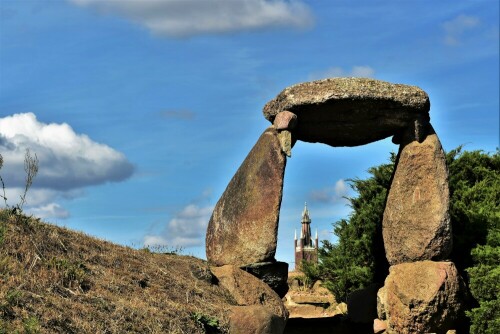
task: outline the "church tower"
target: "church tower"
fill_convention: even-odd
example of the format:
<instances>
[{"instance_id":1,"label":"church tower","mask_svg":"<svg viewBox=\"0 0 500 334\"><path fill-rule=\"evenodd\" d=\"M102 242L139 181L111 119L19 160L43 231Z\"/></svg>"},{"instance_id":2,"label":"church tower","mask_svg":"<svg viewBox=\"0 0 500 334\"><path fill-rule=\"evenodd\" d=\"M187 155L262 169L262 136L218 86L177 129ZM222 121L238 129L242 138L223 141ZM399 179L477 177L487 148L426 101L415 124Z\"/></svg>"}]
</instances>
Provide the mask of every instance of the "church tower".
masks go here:
<instances>
[{"instance_id":1,"label":"church tower","mask_svg":"<svg viewBox=\"0 0 500 334\"><path fill-rule=\"evenodd\" d=\"M309 211L307 207L307 203L305 203L304 209L302 213L300 239L297 239L297 234L295 230L294 244L295 248L295 269L300 271L300 266L303 260L318 263L318 234L316 230L315 240L312 239L311 230L310 226L311 222Z\"/></svg>"}]
</instances>

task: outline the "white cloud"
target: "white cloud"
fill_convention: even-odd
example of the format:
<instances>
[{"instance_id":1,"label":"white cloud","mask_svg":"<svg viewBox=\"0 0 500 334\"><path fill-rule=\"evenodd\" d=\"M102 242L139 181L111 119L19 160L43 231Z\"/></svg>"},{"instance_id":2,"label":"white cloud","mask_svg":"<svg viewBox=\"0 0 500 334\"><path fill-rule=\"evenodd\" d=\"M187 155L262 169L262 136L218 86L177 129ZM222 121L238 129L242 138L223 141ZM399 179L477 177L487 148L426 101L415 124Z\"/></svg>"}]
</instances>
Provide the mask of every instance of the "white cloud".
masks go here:
<instances>
[{"instance_id":1,"label":"white cloud","mask_svg":"<svg viewBox=\"0 0 500 334\"><path fill-rule=\"evenodd\" d=\"M144 0L140 1L120 0L68 0L77 5L90 8L102 13L117 14L144 26L153 33L173 37L186 37L204 34L215 34L282 26L302 28L312 25L313 17L308 7L301 0L240 0L236 1L226 0Z\"/></svg>"},{"instance_id":2,"label":"white cloud","mask_svg":"<svg viewBox=\"0 0 500 334\"><path fill-rule=\"evenodd\" d=\"M351 72L351 76L356 77L373 77L375 73L375 72L371 67L367 66L354 66Z\"/></svg>"},{"instance_id":3,"label":"white cloud","mask_svg":"<svg viewBox=\"0 0 500 334\"><path fill-rule=\"evenodd\" d=\"M31 207L33 208L27 210L29 214L32 214L37 217L42 218L55 218L64 219L69 217L70 213L58 204L56 203L50 203L45 205L37 207Z\"/></svg>"},{"instance_id":4,"label":"white cloud","mask_svg":"<svg viewBox=\"0 0 500 334\"><path fill-rule=\"evenodd\" d=\"M38 121L34 113L26 113L0 118L0 146L5 163L2 173L4 180L9 180L9 186L23 186L25 181L24 168L24 157L25 151L28 147L31 152L36 154L39 160L39 171L36 181L36 187L48 189L63 190L69 190L87 186L100 184L111 181L121 181L132 175L133 168L124 155L106 145L94 142L85 134L76 134L68 124L46 124Z\"/></svg>"},{"instance_id":5,"label":"white cloud","mask_svg":"<svg viewBox=\"0 0 500 334\"><path fill-rule=\"evenodd\" d=\"M48 189L43 189L31 188L27 194L26 198L29 205L32 206L39 206L44 205L53 201L59 196L59 192L54 190ZM18 187L5 187L5 196L7 197L9 205L14 205L19 202L21 196L24 192L24 188ZM2 170L0 170L0 174L4 180L7 186L10 180L3 175ZM3 197L3 190L2 195ZM24 173L24 171L21 172Z\"/></svg>"},{"instance_id":6,"label":"white cloud","mask_svg":"<svg viewBox=\"0 0 500 334\"><path fill-rule=\"evenodd\" d=\"M27 211L46 217L65 218L70 214L55 202L58 198L70 199L82 194L82 188L88 186L121 181L131 176L133 172L133 167L123 154L105 145L92 141L87 135L75 133L69 124L48 124L38 121L34 113L24 113L0 118L0 151L3 157L4 165L0 171L6 187L6 193L10 205L18 204L20 195L24 192L25 179L24 164L24 156L27 148L34 155L38 156L39 164L38 173L27 196L27 204L31 207Z\"/></svg>"},{"instance_id":7,"label":"white cloud","mask_svg":"<svg viewBox=\"0 0 500 334\"><path fill-rule=\"evenodd\" d=\"M353 66L351 70L347 71L340 67L331 67L323 71L314 72L310 74L309 79L312 80L316 80L328 78L339 77L367 77L369 78L374 77L375 70L369 66Z\"/></svg>"},{"instance_id":8,"label":"white cloud","mask_svg":"<svg viewBox=\"0 0 500 334\"><path fill-rule=\"evenodd\" d=\"M348 196L349 190L347 183L343 179L339 179L334 186L328 187L322 189L316 190L312 190L309 195L309 197L312 201L328 203L329 202L334 203L344 201L344 197Z\"/></svg>"},{"instance_id":9,"label":"white cloud","mask_svg":"<svg viewBox=\"0 0 500 334\"><path fill-rule=\"evenodd\" d=\"M161 246L165 246L169 244L168 243L167 241L164 237L157 235L146 235L144 238L144 245L147 247Z\"/></svg>"},{"instance_id":10,"label":"white cloud","mask_svg":"<svg viewBox=\"0 0 500 334\"><path fill-rule=\"evenodd\" d=\"M443 23L443 29L445 30L445 34L444 43L450 46L456 46L461 44L461 39L466 32L475 28L481 23L480 19L474 16L468 16L462 14L451 20L447 21Z\"/></svg>"},{"instance_id":11,"label":"white cloud","mask_svg":"<svg viewBox=\"0 0 500 334\"><path fill-rule=\"evenodd\" d=\"M195 204L190 204L185 207L172 218L160 234L150 234L145 236L143 240L145 246L157 246L186 247L199 246L203 244L208 223L213 210L213 206L206 206L202 207Z\"/></svg>"},{"instance_id":12,"label":"white cloud","mask_svg":"<svg viewBox=\"0 0 500 334\"><path fill-rule=\"evenodd\" d=\"M335 194L338 197L346 196L348 192L349 188L345 181L343 179L339 179L335 184L334 188Z\"/></svg>"}]
</instances>

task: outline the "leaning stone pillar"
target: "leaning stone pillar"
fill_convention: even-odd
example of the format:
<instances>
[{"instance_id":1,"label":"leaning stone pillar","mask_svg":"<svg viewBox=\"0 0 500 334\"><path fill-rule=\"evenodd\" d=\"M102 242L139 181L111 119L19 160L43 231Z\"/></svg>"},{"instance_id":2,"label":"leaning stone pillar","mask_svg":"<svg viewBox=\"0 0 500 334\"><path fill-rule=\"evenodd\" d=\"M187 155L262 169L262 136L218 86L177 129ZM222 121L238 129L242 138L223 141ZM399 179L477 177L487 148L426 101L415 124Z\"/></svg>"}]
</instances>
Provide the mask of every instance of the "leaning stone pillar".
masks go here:
<instances>
[{"instance_id":1,"label":"leaning stone pillar","mask_svg":"<svg viewBox=\"0 0 500 334\"><path fill-rule=\"evenodd\" d=\"M400 148L391 186L389 192L383 218L383 235L386 257L391 265L407 262L427 260L445 260L451 251L452 245L451 225L449 214L449 199L448 174L445 155L438 138L432 127L429 123L421 124L418 120L402 134Z\"/></svg>"},{"instance_id":2,"label":"leaning stone pillar","mask_svg":"<svg viewBox=\"0 0 500 334\"><path fill-rule=\"evenodd\" d=\"M279 215L282 197L283 181L286 162L286 157L282 150L277 131L274 127L269 127L261 136L231 180L215 207L207 229L206 242L206 252L208 261L214 265L220 266L230 264L242 267L250 264L266 262L275 262L274 258L277 244L277 236Z\"/></svg>"}]
</instances>

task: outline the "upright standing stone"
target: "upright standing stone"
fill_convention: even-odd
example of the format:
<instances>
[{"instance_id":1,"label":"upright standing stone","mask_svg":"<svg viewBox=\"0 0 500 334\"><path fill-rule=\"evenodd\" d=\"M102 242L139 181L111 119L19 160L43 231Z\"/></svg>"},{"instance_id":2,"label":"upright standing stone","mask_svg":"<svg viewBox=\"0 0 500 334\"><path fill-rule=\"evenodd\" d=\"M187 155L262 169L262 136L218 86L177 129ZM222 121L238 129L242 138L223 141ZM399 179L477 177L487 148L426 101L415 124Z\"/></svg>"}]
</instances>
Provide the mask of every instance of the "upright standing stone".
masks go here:
<instances>
[{"instance_id":1,"label":"upright standing stone","mask_svg":"<svg viewBox=\"0 0 500 334\"><path fill-rule=\"evenodd\" d=\"M219 266L227 264L242 266L253 263L274 261L277 242L277 235L279 215L282 196L283 181L286 159L277 136L277 131L271 126L263 133L234 176L216 205L208 226L206 238L206 250L208 262Z\"/></svg>"},{"instance_id":2,"label":"upright standing stone","mask_svg":"<svg viewBox=\"0 0 500 334\"><path fill-rule=\"evenodd\" d=\"M397 165L389 192L383 218L383 236L387 260L392 265L400 263L427 260L438 260L445 259L450 254L452 246L452 239L449 209L448 173L444 153L439 140L430 123L427 127L427 135L421 144L415 138L415 128L410 127L402 139Z\"/></svg>"}]
</instances>

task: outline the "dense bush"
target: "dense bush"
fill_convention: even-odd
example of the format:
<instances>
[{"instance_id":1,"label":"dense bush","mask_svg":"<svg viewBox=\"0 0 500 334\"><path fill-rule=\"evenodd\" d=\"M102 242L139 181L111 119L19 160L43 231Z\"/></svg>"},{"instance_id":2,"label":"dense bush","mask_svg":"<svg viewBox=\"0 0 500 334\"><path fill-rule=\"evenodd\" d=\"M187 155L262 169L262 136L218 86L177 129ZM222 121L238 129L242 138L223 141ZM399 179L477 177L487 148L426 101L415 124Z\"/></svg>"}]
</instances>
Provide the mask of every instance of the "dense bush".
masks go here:
<instances>
[{"instance_id":1,"label":"dense bush","mask_svg":"<svg viewBox=\"0 0 500 334\"><path fill-rule=\"evenodd\" d=\"M466 313L471 319L471 333L500 333L500 302L498 298L500 294L500 151L490 154L479 151L464 151L459 147L446 155L449 172L450 202L450 214L453 232L453 251L450 257L460 271L471 291L473 302L467 307L473 309ZM333 224L334 232L339 241L334 244L324 240L319 252L319 264L315 266L305 266L305 273L321 278L325 282L325 286L334 293L338 301L345 301L349 293L373 282L382 282L387 273L388 266L384 253L381 226L387 191L390 186L391 177L394 167L395 157L392 153L390 163L369 168L370 177L365 180L355 179L350 181L351 186L357 193L357 197L348 199L353 211L348 219L343 219Z\"/></svg>"},{"instance_id":2,"label":"dense bush","mask_svg":"<svg viewBox=\"0 0 500 334\"><path fill-rule=\"evenodd\" d=\"M466 314L471 318L471 333L484 333L489 334L500 333L500 231L497 220L496 225L489 228L486 245L480 245L472 250L472 258L475 265L467 269L470 279L470 289L472 294L479 304L479 307L474 308ZM496 213L498 216L498 209Z\"/></svg>"},{"instance_id":3,"label":"dense bush","mask_svg":"<svg viewBox=\"0 0 500 334\"><path fill-rule=\"evenodd\" d=\"M447 157L450 174L450 212L453 225L454 239L454 247L452 255L452 259L463 273L464 278L468 281L468 285L474 300L473 308L467 314L471 320L471 333L500 333L500 177L500 151L490 155L480 151L466 152L460 152L460 148L449 153Z\"/></svg>"},{"instance_id":4,"label":"dense bush","mask_svg":"<svg viewBox=\"0 0 500 334\"><path fill-rule=\"evenodd\" d=\"M350 186L357 192L358 196L348 199L353 211L349 219L342 219L334 224L334 233L338 238L338 243L334 244L326 240L322 242L322 246L319 250L319 264L316 268L310 265L305 267L305 275L315 272L317 276L323 280L324 284L335 296L337 301L345 301L348 294L373 282L382 282L387 273L388 265L385 255L381 231L381 225L387 190L389 187L396 157L392 154L389 163L368 169L371 176L367 180L355 179L349 180Z\"/></svg>"}]
</instances>

